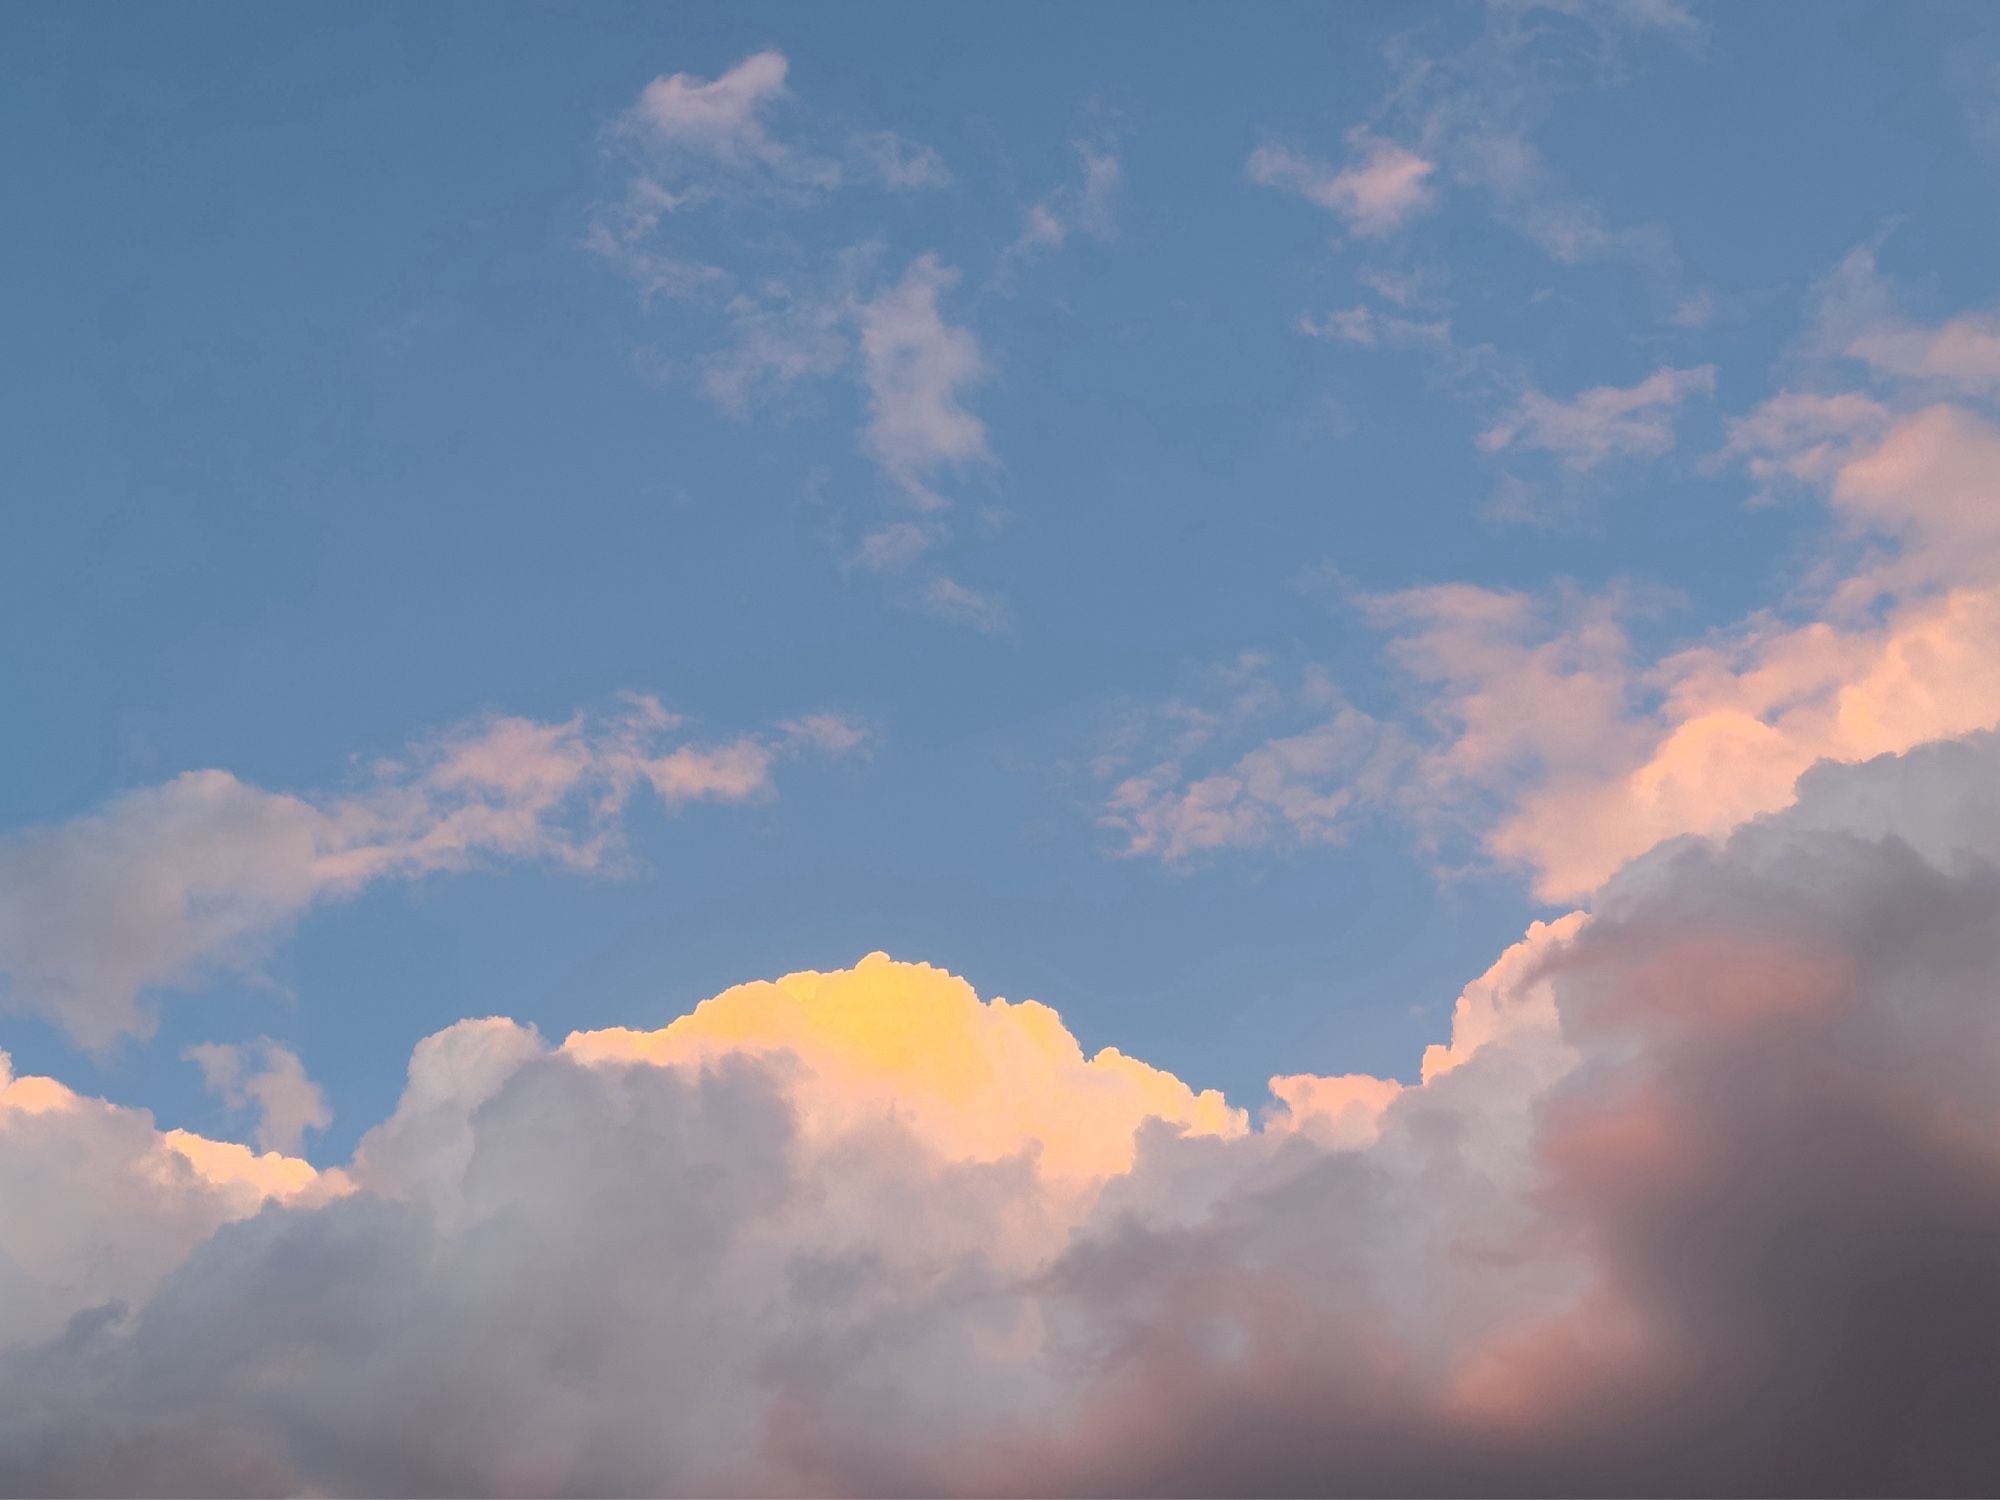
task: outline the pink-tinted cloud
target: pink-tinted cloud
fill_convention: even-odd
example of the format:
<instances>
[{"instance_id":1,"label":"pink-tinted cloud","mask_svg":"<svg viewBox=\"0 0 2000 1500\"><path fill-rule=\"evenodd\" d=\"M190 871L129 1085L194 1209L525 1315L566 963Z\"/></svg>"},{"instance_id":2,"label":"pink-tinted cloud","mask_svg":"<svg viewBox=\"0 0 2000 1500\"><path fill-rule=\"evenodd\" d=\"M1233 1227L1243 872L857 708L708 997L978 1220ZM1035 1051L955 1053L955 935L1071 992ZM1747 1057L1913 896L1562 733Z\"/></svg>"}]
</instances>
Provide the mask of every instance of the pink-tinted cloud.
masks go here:
<instances>
[{"instance_id":1,"label":"pink-tinted cloud","mask_svg":"<svg viewBox=\"0 0 2000 1500\"><path fill-rule=\"evenodd\" d=\"M153 1028L146 992L188 984L219 971L251 972L301 913L385 879L411 879L492 861L539 860L578 870L605 870L622 857L621 813L642 787L672 808L695 802L743 802L770 795L777 762L800 752L839 753L859 746L864 729L825 715L770 733L702 742L654 699L632 696L611 713L549 722L502 716L449 730L396 759L375 761L346 791L308 797L264 790L221 770L190 771L160 785L122 793L93 813L0 842L0 964L8 1006L53 1019L94 1048Z\"/></svg>"},{"instance_id":2,"label":"pink-tinted cloud","mask_svg":"<svg viewBox=\"0 0 2000 1500\"><path fill-rule=\"evenodd\" d=\"M1336 215L1359 237L1382 237L1400 228L1433 202L1431 179L1437 164L1404 146L1359 128L1348 133L1349 160L1340 168L1280 145L1264 144L1251 153L1245 169L1253 183L1299 194Z\"/></svg>"},{"instance_id":3,"label":"pink-tinted cloud","mask_svg":"<svg viewBox=\"0 0 2000 1500\"><path fill-rule=\"evenodd\" d=\"M1537 391L1527 392L1507 415L1479 435L1479 446L1488 453L1524 447L1547 451L1572 470L1585 471L1619 457L1658 457L1673 448L1675 415L1689 397L1713 391L1715 372L1713 365L1684 369L1663 367L1631 387L1592 387L1566 402Z\"/></svg>"},{"instance_id":4,"label":"pink-tinted cloud","mask_svg":"<svg viewBox=\"0 0 2000 1500\"><path fill-rule=\"evenodd\" d=\"M637 1493L1556 1493L1982 1493L2000 1462L1988 1415L2000 1388L2000 1166L1991 975L2000 958L2000 741L1988 734L1808 777L1795 808L1715 841L1668 845L1618 874L1584 916L1539 926L1468 990L1420 1081L1285 1075L1260 1131L1215 1096L1112 1050L1087 1054L1047 1006L984 1001L943 971L885 960L732 989L657 1030L581 1033L557 1048L507 1020L464 1021L418 1046L403 1099L331 1190L215 1207L214 1186L140 1118L36 1080L0 1080L0 1184L66 1183L36 1214L0 1217L0 1484L18 1491ZM64 1244L130 1245L141 1258L80 1275Z\"/></svg>"}]
</instances>

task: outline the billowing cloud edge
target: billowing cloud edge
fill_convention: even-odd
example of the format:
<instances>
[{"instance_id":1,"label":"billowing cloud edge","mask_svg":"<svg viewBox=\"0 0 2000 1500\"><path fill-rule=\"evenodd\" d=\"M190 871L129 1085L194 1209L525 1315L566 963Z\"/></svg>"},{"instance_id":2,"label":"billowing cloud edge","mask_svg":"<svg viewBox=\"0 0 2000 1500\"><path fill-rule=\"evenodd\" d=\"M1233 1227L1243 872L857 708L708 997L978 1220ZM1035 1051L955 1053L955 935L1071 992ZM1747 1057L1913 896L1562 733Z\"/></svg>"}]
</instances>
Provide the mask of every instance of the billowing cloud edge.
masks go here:
<instances>
[{"instance_id":1,"label":"billowing cloud edge","mask_svg":"<svg viewBox=\"0 0 2000 1500\"><path fill-rule=\"evenodd\" d=\"M9 1346L0 1361L0 1488L383 1492L1271 1492L1978 1491L2000 1464L1984 1415L2000 1377L2000 1203L1999 1026L1989 992L2000 949L2000 741L1985 733L1805 776L1793 806L1718 838L1674 839L1618 872L1584 913L1537 925L1466 990L1415 1081L1281 1074L1261 1121L1111 1048L1088 1054L1046 1005L982 999L947 971L872 954L852 968L735 986L655 1031L580 1031L555 1044L506 1019L464 1021L417 1045L402 1101L336 1175L225 1152L229 1198L171 1147L146 1117L9 1075L0 1152L12 1204L39 1183L50 1204L6 1223L43 1241L5 1254ZM89 1285L57 1285L62 1232L107 1270Z\"/></svg>"}]
</instances>

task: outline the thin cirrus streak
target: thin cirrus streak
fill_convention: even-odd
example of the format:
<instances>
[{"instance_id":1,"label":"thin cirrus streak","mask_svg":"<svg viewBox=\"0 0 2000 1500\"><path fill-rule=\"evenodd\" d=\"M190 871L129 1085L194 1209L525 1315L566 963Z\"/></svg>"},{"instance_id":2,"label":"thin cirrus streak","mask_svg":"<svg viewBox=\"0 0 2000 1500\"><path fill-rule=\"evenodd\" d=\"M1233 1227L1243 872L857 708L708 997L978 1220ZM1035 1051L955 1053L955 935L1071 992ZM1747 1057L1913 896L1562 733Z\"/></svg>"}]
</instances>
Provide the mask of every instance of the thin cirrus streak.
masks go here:
<instances>
[{"instance_id":1,"label":"thin cirrus streak","mask_svg":"<svg viewBox=\"0 0 2000 1500\"><path fill-rule=\"evenodd\" d=\"M146 1119L30 1077L0 1090L0 1180L9 1184L10 1345L0 1358L0 1488L44 1490L1022 1493L1222 1489L1356 1493L1618 1490L1640 1463L1663 1492L1907 1488L1960 1493L1992 1468L2000 1276L1984 1251L2000 1228L1990 971L2000 960L2000 741L1983 734L1805 778L1793 809L1716 840L1670 844L1623 870L1582 914L1536 927L1467 992L1417 1080L1277 1077L1262 1130L1215 1096L1109 1049L1087 1057L1048 1007L983 1000L945 971L871 955L853 969L736 987L659 1030L579 1032L557 1047L506 1019L467 1020L418 1044L401 1102L336 1175L209 1143L176 1147ZM99 1245L87 1276L62 1245Z\"/></svg>"}]
</instances>

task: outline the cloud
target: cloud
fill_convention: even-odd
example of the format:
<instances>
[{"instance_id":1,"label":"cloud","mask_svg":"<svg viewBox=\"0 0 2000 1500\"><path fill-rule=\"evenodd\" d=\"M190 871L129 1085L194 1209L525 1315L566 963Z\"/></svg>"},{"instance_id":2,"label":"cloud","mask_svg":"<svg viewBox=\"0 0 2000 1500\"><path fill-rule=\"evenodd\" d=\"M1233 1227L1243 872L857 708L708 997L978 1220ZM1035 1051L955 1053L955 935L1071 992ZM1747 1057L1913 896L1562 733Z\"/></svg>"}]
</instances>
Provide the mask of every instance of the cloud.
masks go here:
<instances>
[{"instance_id":1,"label":"cloud","mask_svg":"<svg viewBox=\"0 0 2000 1500\"><path fill-rule=\"evenodd\" d=\"M1726 423L1727 441L1703 466L1711 475L1739 466L1758 486L1760 504L1807 498L1823 503L1826 522L1801 574L1778 603L1693 638L1642 647L1631 626L1672 606L1671 595L1621 582L1590 593L1564 583L1536 594L1451 583L1350 598L1387 637L1386 654L1403 679L1402 705L1372 715L1401 738L1402 758L1385 777L1326 779L1321 790L1352 818L1389 810L1413 823L1428 851L1456 863L1458 848L1525 872L1544 901L1581 901L1627 860L1676 835L1722 833L1789 805L1797 778L1820 759L1852 763L2000 723L2000 491L2000 419L1980 371L1982 314L1961 314L1929 327L1904 318L1864 246L1815 289L1809 334L1784 365L1794 384ZM1623 456L1654 456L1672 447L1679 405L1714 386L1713 367L1665 367L1632 387L1602 387L1559 401L1531 387L1482 441L1494 452L1539 448L1575 478ZM1112 811L1149 851L1268 842L1275 821L1243 797L1224 767L1162 756L1158 773L1139 765ZM1405 321L1358 307L1307 329L1351 342L1415 341ZM1520 372L1488 359L1482 384L1490 391L1526 385Z\"/></svg>"},{"instance_id":2,"label":"cloud","mask_svg":"<svg viewBox=\"0 0 2000 1500\"><path fill-rule=\"evenodd\" d=\"M1251 153L1245 168L1252 182L1297 194L1336 214L1359 237L1379 237L1397 230L1434 201L1430 183L1436 163L1396 143L1358 127L1348 132L1349 164L1338 168L1283 146L1267 143Z\"/></svg>"},{"instance_id":3,"label":"cloud","mask_svg":"<svg viewBox=\"0 0 2000 1500\"><path fill-rule=\"evenodd\" d=\"M322 1091L308 1076L295 1052L264 1037L254 1044L200 1043L185 1049L182 1056L200 1067L206 1088L234 1111L254 1105L260 1115L252 1136L264 1151L297 1156L307 1130L323 1131L333 1120Z\"/></svg>"},{"instance_id":4,"label":"cloud","mask_svg":"<svg viewBox=\"0 0 2000 1500\"><path fill-rule=\"evenodd\" d=\"M1334 340L1371 348L1381 345L1405 347L1434 347L1448 349L1452 346L1450 324L1445 320L1422 321L1379 313L1363 304L1348 309L1336 310L1318 320L1306 314L1299 319L1299 331L1309 336Z\"/></svg>"},{"instance_id":5,"label":"cloud","mask_svg":"<svg viewBox=\"0 0 2000 1500\"><path fill-rule=\"evenodd\" d=\"M1692 368L1663 367L1631 387L1591 387L1567 402L1531 389L1507 415L1479 435L1478 444L1487 453L1515 448L1530 448L1549 452L1571 471L1587 471L1617 457L1659 457L1671 449L1675 439L1673 421L1680 407L1691 396L1714 391L1715 368L1706 365Z\"/></svg>"},{"instance_id":6,"label":"cloud","mask_svg":"<svg viewBox=\"0 0 2000 1500\"><path fill-rule=\"evenodd\" d=\"M1354 235L1381 237L1405 228L1446 194L1476 194L1497 219L1561 266L1623 261L1653 282L1664 320L1683 323L1703 319L1703 291L1687 286L1670 238L1662 225L1613 223L1599 205L1575 194L1535 140L1554 98L1576 83L1615 84L1626 76L1625 54L1634 40L1668 39L1683 47L1698 47L1705 33L1700 23L1674 3L1622 4L1576 0L1574 4L1498 3L1483 6L1475 34L1456 48L1426 45L1427 29L1396 36L1384 47L1392 81L1367 121L1347 130L1348 158L1338 167L1285 145L1267 144L1253 153L1247 167L1252 180L1304 196L1341 216Z\"/></svg>"},{"instance_id":7,"label":"cloud","mask_svg":"<svg viewBox=\"0 0 2000 1500\"><path fill-rule=\"evenodd\" d=\"M834 132L807 116L788 87L789 61L784 53L771 48L745 57L712 80L682 71L651 80L615 131L658 169L684 184L665 206L676 209L740 190L788 195L823 192L865 182L900 191L948 186L952 176L936 152L886 130ZM789 114L797 119L801 133L818 139L814 146L785 139L773 128L776 117Z\"/></svg>"},{"instance_id":8,"label":"cloud","mask_svg":"<svg viewBox=\"0 0 2000 1500\"><path fill-rule=\"evenodd\" d=\"M1093 769L1109 785L1097 821L1115 835L1123 855L1152 857L1174 864L1213 850L1340 842L1393 782L1406 749L1397 731L1347 703L1326 675L1316 667L1305 668L1295 685L1283 685L1266 659L1251 654L1226 667L1211 685L1215 706L1174 699L1143 721L1128 723L1120 743L1096 759Z\"/></svg>"},{"instance_id":9,"label":"cloud","mask_svg":"<svg viewBox=\"0 0 2000 1500\"><path fill-rule=\"evenodd\" d=\"M646 367L692 390L738 422L826 381L854 382L866 407L858 442L901 501L933 513L923 524L877 518L858 547L836 545L841 569L894 574L950 540L943 480L993 463L985 426L969 395L991 372L974 330L946 319L941 300L961 276L934 253L919 254L892 277L884 272L879 242L853 239L852 221L809 213L835 194L865 187L902 193L949 187L953 176L937 151L885 129L850 129L809 110L792 91L786 54L765 48L711 78L684 71L657 76L606 132L605 144L623 187L590 209L581 244L638 286L645 305L675 321L674 357L642 349ZM1119 168L1110 150L1081 144L1082 179L1043 200L1023 247L1059 242L1072 232L1108 236ZM905 601L926 612L994 634L1010 628L1005 603L941 576Z\"/></svg>"},{"instance_id":10,"label":"cloud","mask_svg":"<svg viewBox=\"0 0 2000 1500\"><path fill-rule=\"evenodd\" d=\"M1263 1130L1214 1096L1109 1049L1087 1054L1048 1007L983 1000L944 971L884 959L730 989L657 1031L578 1032L558 1047L504 1019L465 1021L419 1044L397 1110L361 1142L341 1192L221 1210L192 1171L133 1178L124 1163L166 1159L149 1121L33 1080L24 1114L0 1091L0 1181L36 1181L52 1148L68 1151L45 1213L0 1219L7 1275L78 1272L63 1243L134 1245L152 1259L115 1275L125 1306L88 1304L99 1282L9 1303L0 1364L0 1488L29 1492L890 1493L1984 1492L2000 1461L1988 1414L2000 1387L2000 1174L1991 976L2000 952L2000 739L1985 734L1805 777L1794 807L1717 840L1682 839L1624 869L1583 914L1537 926L1461 996L1450 1040L1425 1056L1419 1081L1300 1074L1274 1078Z\"/></svg>"},{"instance_id":11,"label":"cloud","mask_svg":"<svg viewBox=\"0 0 2000 1500\"><path fill-rule=\"evenodd\" d=\"M984 423L963 405L962 392L983 379L987 371L976 338L969 330L944 321L938 296L957 281L957 272L926 253L912 262L901 279L854 308L870 419L862 435L865 447L891 477L921 505L935 507L945 503L925 482L936 471L989 460Z\"/></svg>"},{"instance_id":12,"label":"cloud","mask_svg":"<svg viewBox=\"0 0 2000 1500\"><path fill-rule=\"evenodd\" d=\"M415 746L401 758L376 761L344 792L309 797L264 790L219 769L186 772L162 784L120 793L91 814L0 840L0 999L10 1009L51 1018L93 1049L154 1028L147 993L196 985L220 972L253 973L270 948L304 911L386 879L406 880L494 861L534 860L578 870L610 869L621 855L620 813L642 787L670 807L693 802L740 802L770 795L774 768L782 757L813 746L787 733L702 742L687 737L687 723L650 698L632 696L613 713L549 722L502 716L452 729Z\"/></svg>"},{"instance_id":13,"label":"cloud","mask_svg":"<svg viewBox=\"0 0 2000 1500\"><path fill-rule=\"evenodd\" d=\"M1212 1089L1197 1094L1179 1080L1108 1047L1087 1058L1054 1010L1037 1002L982 1001L965 981L925 964L899 964L876 952L845 972L805 972L724 991L657 1032L610 1030L572 1034L563 1045L565 1053L592 1063L639 1061L682 1067L713 1064L731 1056L786 1056L802 1070L792 1099L800 1130L837 1136L891 1115L942 1159L998 1163L1026 1152L1044 1177L1093 1181L1129 1170L1140 1125L1153 1118L1209 1135L1240 1135L1248 1123Z\"/></svg>"},{"instance_id":14,"label":"cloud","mask_svg":"<svg viewBox=\"0 0 2000 1500\"><path fill-rule=\"evenodd\" d=\"M929 580L921 597L922 609L938 618L967 626L983 634L996 637L1010 635L1016 626L1012 609L1003 597L965 584L940 573Z\"/></svg>"},{"instance_id":15,"label":"cloud","mask_svg":"<svg viewBox=\"0 0 2000 1500\"><path fill-rule=\"evenodd\" d=\"M1122 181L1122 165L1115 150L1080 141L1073 143L1081 166L1078 180L1059 189L1033 204L1027 212L1021 234L1009 249L1008 255L1026 256L1061 249L1072 233L1079 232L1096 239L1108 239L1115 231L1113 205Z\"/></svg>"},{"instance_id":16,"label":"cloud","mask_svg":"<svg viewBox=\"0 0 2000 1500\"><path fill-rule=\"evenodd\" d=\"M892 131L880 130L850 136L846 145L850 173L864 180L875 180L885 187L900 190L942 188L950 185L954 178L940 155L930 147L908 141Z\"/></svg>"},{"instance_id":17,"label":"cloud","mask_svg":"<svg viewBox=\"0 0 2000 1500\"><path fill-rule=\"evenodd\" d=\"M1950 319L1936 328L1909 326L1876 328L1856 336L1848 352L1884 375L1907 380L1932 381L1975 393L2000 389L2000 319L1988 314L1970 314Z\"/></svg>"},{"instance_id":18,"label":"cloud","mask_svg":"<svg viewBox=\"0 0 2000 1500\"><path fill-rule=\"evenodd\" d=\"M767 284L761 298L738 294L728 302L729 342L699 355L695 361L700 392L728 415L740 420L748 418L754 405L799 381L838 375L852 359L852 344L844 308L835 300L796 296L783 286Z\"/></svg>"},{"instance_id":19,"label":"cloud","mask_svg":"<svg viewBox=\"0 0 2000 1500\"><path fill-rule=\"evenodd\" d=\"M254 1215L266 1201L308 1200L345 1190L340 1173L321 1174L301 1160L175 1131L159 1131L149 1114L78 1095L51 1078L15 1075L8 1055L0 1051L0 1194L8 1208L0 1217L0 1347L56 1337L71 1317L110 1303L137 1304L221 1225Z\"/></svg>"},{"instance_id":20,"label":"cloud","mask_svg":"<svg viewBox=\"0 0 2000 1500\"><path fill-rule=\"evenodd\" d=\"M782 159L786 152L770 138L764 119L773 105L787 96L788 59L779 51L767 50L746 57L717 78L708 81L684 72L659 76L645 86L633 110L634 118L664 141L677 143L719 158L733 161Z\"/></svg>"},{"instance_id":21,"label":"cloud","mask_svg":"<svg viewBox=\"0 0 2000 1500\"><path fill-rule=\"evenodd\" d=\"M753 275L738 255L732 269L699 253L701 211L724 205L799 209L842 189L869 186L900 192L949 186L952 176L937 151L886 130L843 130L807 111L788 87L790 63L784 52L767 49L745 57L713 79L682 71L655 77L607 131L606 144L626 175L620 194L591 208L580 244L637 284L648 306L662 300L724 310L739 327L738 348L698 361L707 393L738 415L761 354L772 356L765 374L782 375L795 358L780 353L771 320L744 286L767 288L771 277ZM742 250L742 237L733 235L731 249Z\"/></svg>"},{"instance_id":22,"label":"cloud","mask_svg":"<svg viewBox=\"0 0 2000 1500\"><path fill-rule=\"evenodd\" d=\"M888 522L868 532L855 548L850 560L854 565L871 572L895 572L904 569L943 540L942 529L905 520Z\"/></svg>"}]
</instances>

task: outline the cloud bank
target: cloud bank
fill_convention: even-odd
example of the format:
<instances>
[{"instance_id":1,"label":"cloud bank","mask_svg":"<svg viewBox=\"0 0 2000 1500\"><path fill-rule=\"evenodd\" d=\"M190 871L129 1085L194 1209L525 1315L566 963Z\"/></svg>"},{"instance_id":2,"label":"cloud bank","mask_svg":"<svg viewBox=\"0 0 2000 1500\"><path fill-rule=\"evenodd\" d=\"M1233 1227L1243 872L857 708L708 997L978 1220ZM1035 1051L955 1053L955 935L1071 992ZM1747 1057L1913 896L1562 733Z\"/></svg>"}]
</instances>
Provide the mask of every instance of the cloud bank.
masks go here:
<instances>
[{"instance_id":1,"label":"cloud bank","mask_svg":"<svg viewBox=\"0 0 2000 1500\"><path fill-rule=\"evenodd\" d=\"M2000 1050L2000 739L1985 733L1804 777L1793 806L1719 839L1674 839L1618 873L1584 914L1537 926L1461 996L1450 1033L1411 1079L1277 1078L1262 1129L1215 1096L1110 1049L1087 1055L1050 1008L981 999L944 971L872 956L850 970L738 986L656 1031L579 1032L557 1046L505 1019L465 1021L417 1046L403 1099L336 1178L267 1157L204 1170L144 1116L0 1073L0 1181L37 1208L0 1228L0 1491L253 1493L1984 1493L2000 1471L1989 1415L2000 1390Z\"/></svg>"}]
</instances>

